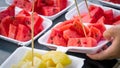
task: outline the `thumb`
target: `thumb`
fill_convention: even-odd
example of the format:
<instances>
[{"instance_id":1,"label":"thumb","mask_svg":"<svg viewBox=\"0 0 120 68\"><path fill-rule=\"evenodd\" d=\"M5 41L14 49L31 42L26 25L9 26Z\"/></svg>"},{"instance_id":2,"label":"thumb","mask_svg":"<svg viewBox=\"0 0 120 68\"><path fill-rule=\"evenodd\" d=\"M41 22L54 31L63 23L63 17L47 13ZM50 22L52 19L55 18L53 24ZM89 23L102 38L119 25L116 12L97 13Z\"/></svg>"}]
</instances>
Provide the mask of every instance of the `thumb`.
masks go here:
<instances>
[{"instance_id":1,"label":"thumb","mask_svg":"<svg viewBox=\"0 0 120 68\"><path fill-rule=\"evenodd\" d=\"M114 28L109 28L111 29L107 29L103 34L103 37L108 40L112 40L110 39L114 38Z\"/></svg>"}]
</instances>

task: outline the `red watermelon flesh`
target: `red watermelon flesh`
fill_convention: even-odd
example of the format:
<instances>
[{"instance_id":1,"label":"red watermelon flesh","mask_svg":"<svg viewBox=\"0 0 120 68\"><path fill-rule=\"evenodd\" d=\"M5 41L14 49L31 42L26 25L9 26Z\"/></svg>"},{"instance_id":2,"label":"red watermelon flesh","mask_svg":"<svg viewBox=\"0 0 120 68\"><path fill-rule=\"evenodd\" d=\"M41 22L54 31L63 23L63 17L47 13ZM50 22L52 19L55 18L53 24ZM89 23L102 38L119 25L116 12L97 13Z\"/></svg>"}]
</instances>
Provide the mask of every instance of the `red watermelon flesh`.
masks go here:
<instances>
[{"instance_id":1,"label":"red watermelon flesh","mask_svg":"<svg viewBox=\"0 0 120 68\"><path fill-rule=\"evenodd\" d=\"M108 0L111 2L115 3L120 4L120 0Z\"/></svg>"},{"instance_id":2,"label":"red watermelon flesh","mask_svg":"<svg viewBox=\"0 0 120 68\"><path fill-rule=\"evenodd\" d=\"M90 29L91 26L94 27L98 28L100 31L102 35L103 33L106 29L105 24L104 26L105 21L105 17L103 16L100 18L99 19L96 23L92 23L88 25Z\"/></svg>"},{"instance_id":3,"label":"red watermelon flesh","mask_svg":"<svg viewBox=\"0 0 120 68\"><path fill-rule=\"evenodd\" d=\"M62 23L61 23L54 28L57 28L58 29L70 24L74 24L73 23L74 20L72 18L71 20L67 20Z\"/></svg>"},{"instance_id":4,"label":"red watermelon flesh","mask_svg":"<svg viewBox=\"0 0 120 68\"><path fill-rule=\"evenodd\" d=\"M16 40L22 41L24 41L22 42L27 41L31 39L31 30L24 25L23 24L19 24L18 27L18 31L16 35Z\"/></svg>"},{"instance_id":5,"label":"red watermelon flesh","mask_svg":"<svg viewBox=\"0 0 120 68\"><path fill-rule=\"evenodd\" d=\"M57 28L61 31L64 31L69 29L74 26L73 25L72 23L69 24L65 24L67 25L62 26L59 28Z\"/></svg>"},{"instance_id":6,"label":"red watermelon flesh","mask_svg":"<svg viewBox=\"0 0 120 68\"><path fill-rule=\"evenodd\" d=\"M17 28L18 27L12 24L10 24L9 29L8 36L9 38L13 38L13 40L16 36Z\"/></svg>"},{"instance_id":7,"label":"red watermelon flesh","mask_svg":"<svg viewBox=\"0 0 120 68\"><path fill-rule=\"evenodd\" d=\"M115 17L113 21L114 22L118 21L119 19L120 21L120 15L116 17Z\"/></svg>"},{"instance_id":8,"label":"red watermelon flesh","mask_svg":"<svg viewBox=\"0 0 120 68\"><path fill-rule=\"evenodd\" d=\"M88 36L93 38L97 40L97 42L99 42L102 36L101 32L100 31L100 30L95 27L90 27L90 31Z\"/></svg>"},{"instance_id":9,"label":"red watermelon flesh","mask_svg":"<svg viewBox=\"0 0 120 68\"><path fill-rule=\"evenodd\" d=\"M29 13L24 10L20 12L21 13L17 15L15 20L14 23L19 24L20 24L20 23L25 25L31 29L32 29L31 17ZM42 21L43 23L43 18L36 13L34 13L34 34L36 35L43 30Z\"/></svg>"},{"instance_id":10,"label":"red watermelon flesh","mask_svg":"<svg viewBox=\"0 0 120 68\"><path fill-rule=\"evenodd\" d=\"M51 32L47 42L53 44L53 38L58 34L62 34L62 32L54 28L51 30Z\"/></svg>"},{"instance_id":11,"label":"red watermelon flesh","mask_svg":"<svg viewBox=\"0 0 120 68\"><path fill-rule=\"evenodd\" d=\"M106 26L105 28L104 24L100 23L96 23L94 24L90 24L89 27L92 27L90 26L95 27L100 30L100 31L102 35L105 30L106 30Z\"/></svg>"},{"instance_id":12,"label":"red watermelon flesh","mask_svg":"<svg viewBox=\"0 0 120 68\"><path fill-rule=\"evenodd\" d=\"M59 12L60 10L60 8L59 7L49 6L43 6L41 11L42 15L49 16L53 15Z\"/></svg>"},{"instance_id":13,"label":"red watermelon flesh","mask_svg":"<svg viewBox=\"0 0 120 68\"><path fill-rule=\"evenodd\" d=\"M101 34L104 34L102 33L106 30L106 26L105 28L104 22L106 22L104 16L102 16L93 26L97 28L101 31Z\"/></svg>"},{"instance_id":14,"label":"red watermelon flesh","mask_svg":"<svg viewBox=\"0 0 120 68\"><path fill-rule=\"evenodd\" d=\"M53 44L61 46L66 46L67 42L66 41L63 37L63 36L62 32L56 29L52 29L52 31L49 37L47 42L51 44Z\"/></svg>"},{"instance_id":15,"label":"red watermelon flesh","mask_svg":"<svg viewBox=\"0 0 120 68\"><path fill-rule=\"evenodd\" d=\"M85 25L84 25L78 20L74 20L73 25L74 26L70 28L73 29L77 31L80 35L81 36L85 37L83 36L85 36L83 29L84 28L87 35L89 32L88 26L87 28ZM83 26L85 27L82 27Z\"/></svg>"},{"instance_id":16,"label":"red watermelon flesh","mask_svg":"<svg viewBox=\"0 0 120 68\"><path fill-rule=\"evenodd\" d=\"M82 38L80 38L81 46L84 47L94 47L98 44L97 43L96 39L95 39L91 37L86 37L88 38L84 37Z\"/></svg>"},{"instance_id":17,"label":"red watermelon flesh","mask_svg":"<svg viewBox=\"0 0 120 68\"><path fill-rule=\"evenodd\" d=\"M38 13L39 14L41 14L42 7L46 5L45 4L41 2L44 0L36 0L34 6L34 11Z\"/></svg>"},{"instance_id":18,"label":"red watermelon flesh","mask_svg":"<svg viewBox=\"0 0 120 68\"><path fill-rule=\"evenodd\" d=\"M37 15L39 14L35 13L34 14L34 25L33 23L34 27L34 34L36 35L41 31L43 30L42 21L43 23L43 18ZM27 22L25 22L27 26L31 29L32 29L31 16L26 16L26 20L25 21Z\"/></svg>"},{"instance_id":19,"label":"red watermelon flesh","mask_svg":"<svg viewBox=\"0 0 120 68\"><path fill-rule=\"evenodd\" d=\"M14 19L13 23L16 27L17 26L20 24L26 25L27 24L25 20L26 18L26 16L22 15L17 15L19 16L15 16Z\"/></svg>"},{"instance_id":20,"label":"red watermelon flesh","mask_svg":"<svg viewBox=\"0 0 120 68\"><path fill-rule=\"evenodd\" d=\"M56 0L42 0L46 5L50 6L54 6L54 4Z\"/></svg>"},{"instance_id":21,"label":"red watermelon flesh","mask_svg":"<svg viewBox=\"0 0 120 68\"><path fill-rule=\"evenodd\" d=\"M60 10L62 10L67 7L68 1L69 0L56 0L56 6L60 7Z\"/></svg>"},{"instance_id":22,"label":"red watermelon flesh","mask_svg":"<svg viewBox=\"0 0 120 68\"><path fill-rule=\"evenodd\" d=\"M36 5L35 7L41 7L46 5L44 4L46 0L36 0L35 6Z\"/></svg>"},{"instance_id":23,"label":"red watermelon flesh","mask_svg":"<svg viewBox=\"0 0 120 68\"><path fill-rule=\"evenodd\" d=\"M115 22L114 21L113 25L119 25L120 24L120 20L119 20Z\"/></svg>"},{"instance_id":24,"label":"red watermelon flesh","mask_svg":"<svg viewBox=\"0 0 120 68\"><path fill-rule=\"evenodd\" d=\"M92 17L88 16L90 15L88 14L82 18L82 21L88 23L96 23L98 19L102 16L103 16L104 11L103 10L101 7L97 7L90 12L91 16Z\"/></svg>"},{"instance_id":25,"label":"red watermelon flesh","mask_svg":"<svg viewBox=\"0 0 120 68\"><path fill-rule=\"evenodd\" d=\"M69 47L70 46L77 47L81 47L81 41L80 40L82 39L78 38L69 38L67 45Z\"/></svg>"},{"instance_id":26,"label":"red watermelon flesh","mask_svg":"<svg viewBox=\"0 0 120 68\"><path fill-rule=\"evenodd\" d=\"M89 11L91 11L95 9L96 8L98 7L94 5L90 5L89 7Z\"/></svg>"},{"instance_id":27,"label":"red watermelon flesh","mask_svg":"<svg viewBox=\"0 0 120 68\"><path fill-rule=\"evenodd\" d=\"M13 4L14 4L19 7L28 11L31 11L32 9L32 3L28 0L13 0Z\"/></svg>"},{"instance_id":28,"label":"red watermelon flesh","mask_svg":"<svg viewBox=\"0 0 120 68\"><path fill-rule=\"evenodd\" d=\"M67 40L70 38L80 38L80 36L76 31L69 29L64 31L63 32L63 37Z\"/></svg>"},{"instance_id":29,"label":"red watermelon flesh","mask_svg":"<svg viewBox=\"0 0 120 68\"><path fill-rule=\"evenodd\" d=\"M0 21L1 23L2 19L6 17L7 16L15 16L15 6L14 5L10 5L7 9L0 12Z\"/></svg>"},{"instance_id":30,"label":"red watermelon flesh","mask_svg":"<svg viewBox=\"0 0 120 68\"><path fill-rule=\"evenodd\" d=\"M2 25L0 25L1 31L1 35L6 36L8 36L9 29L9 25L14 21L14 17L8 16L6 17L2 20L0 24Z\"/></svg>"},{"instance_id":31,"label":"red watermelon flesh","mask_svg":"<svg viewBox=\"0 0 120 68\"><path fill-rule=\"evenodd\" d=\"M34 23L35 21L34 28L34 34L36 35L44 29L42 24L43 20L44 19L36 14L37 15L35 15L34 13L35 17Z\"/></svg>"},{"instance_id":32,"label":"red watermelon flesh","mask_svg":"<svg viewBox=\"0 0 120 68\"><path fill-rule=\"evenodd\" d=\"M23 10L18 13L17 16L19 15L30 16L30 13L27 11L23 9Z\"/></svg>"},{"instance_id":33,"label":"red watermelon flesh","mask_svg":"<svg viewBox=\"0 0 120 68\"><path fill-rule=\"evenodd\" d=\"M62 35L58 34L55 36L54 36L53 40L53 44L60 46L62 46L66 47L67 43L65 39L64 39Z\"/></svg>"},{"instance_id":34,"label":"red watermelon flesh","mask_svg":"<svg viewBox=\"0 0 120 68\"><path fill-rule=\"evenodd\" d=\"M110 10L108 10L104 11L104 16L106 20L105 24L107 24L112 25L113 23L113 12L111 8Z\"/></svg>"}]
</instances>

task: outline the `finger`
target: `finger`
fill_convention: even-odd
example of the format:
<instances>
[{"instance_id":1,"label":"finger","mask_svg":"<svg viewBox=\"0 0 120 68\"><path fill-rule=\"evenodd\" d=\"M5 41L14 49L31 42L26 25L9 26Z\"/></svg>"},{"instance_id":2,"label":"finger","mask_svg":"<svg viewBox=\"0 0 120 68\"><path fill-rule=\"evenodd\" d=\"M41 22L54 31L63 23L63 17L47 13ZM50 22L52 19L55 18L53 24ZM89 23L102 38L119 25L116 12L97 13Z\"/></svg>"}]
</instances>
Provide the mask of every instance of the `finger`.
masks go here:
<instances>
[{"instance_id":1,"label":"finger","mask_svg":"<svg viewBox=\"0 0 120 68\"><path fill-rule=\"evenodd\" d=\"M100 52L95 54L87 54L88 57L94 60L102 60L106 59L105 55L106 57L106 53L103 51Z\"/></svg>"},{"instance_id":2,"label":"finger","mask_svg":"<svg viewBox=\"0 0 120 68\"><path fill-rule=\"evenodd\" d=\"M117 50L119 50L117 45L119 45L119 40L117 38L113 41L112 45L105 50L102 51L96 54L87 54L88 57L95 60L99 60L110 59L116 58L116 55L120 54L118 53L119 51Z\"/></svg>"},{"instance_id":3,"label":"finger","mask_svg":"<svg viewBox=\"0 0 120 68\"><path fill-rule=\"evenodd\" d=\"M107 30L103 33L103 37L108 40L111 40L112 37L114 37L114 28L111 28Z\"/></svg>"}]
</instances>

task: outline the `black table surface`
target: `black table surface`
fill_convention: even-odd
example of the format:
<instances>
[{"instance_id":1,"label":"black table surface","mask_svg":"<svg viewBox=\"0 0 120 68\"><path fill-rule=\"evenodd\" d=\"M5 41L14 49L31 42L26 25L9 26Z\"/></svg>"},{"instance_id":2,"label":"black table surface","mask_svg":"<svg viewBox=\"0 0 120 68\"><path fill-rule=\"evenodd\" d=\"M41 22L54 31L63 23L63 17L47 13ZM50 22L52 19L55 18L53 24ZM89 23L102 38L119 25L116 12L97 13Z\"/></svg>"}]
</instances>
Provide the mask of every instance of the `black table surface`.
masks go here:
<instances>
[{"instance_id":1,"label":"black table surface","mask_svg":"<svg viewBox=\"0 0 120 68\"><path fill-rule=\"evenodd\" d=\"M107 60L99 61L92 60L90 59L84 54L79 53L67 52L67 54L82 58L85 58L86 60L84 62L83 68L112 68L115 64L117 61L115 59L111 60ZM0 64L2 64L15 50L19 47L21 46L18 46L18 45L2 39L0 39ZM40 49L47 50L51 50L45 46L39 44L37 40L39 39L36 39L35 42L35 48ZM51 26L53 26L57 23L61 21L64 21L65 19L65 13L63 14L54 20L53 21L54 24ZM0 0L0 7L3 7L8 6L5 2L4 0ZM90 1L94 3L95 3L99 4L100 3L96 0L88 0ZM81 0L78 0L78 2L81 2ZM31 47L31 45L28 45L28 47Z\"/></svg>"}]
</instances>

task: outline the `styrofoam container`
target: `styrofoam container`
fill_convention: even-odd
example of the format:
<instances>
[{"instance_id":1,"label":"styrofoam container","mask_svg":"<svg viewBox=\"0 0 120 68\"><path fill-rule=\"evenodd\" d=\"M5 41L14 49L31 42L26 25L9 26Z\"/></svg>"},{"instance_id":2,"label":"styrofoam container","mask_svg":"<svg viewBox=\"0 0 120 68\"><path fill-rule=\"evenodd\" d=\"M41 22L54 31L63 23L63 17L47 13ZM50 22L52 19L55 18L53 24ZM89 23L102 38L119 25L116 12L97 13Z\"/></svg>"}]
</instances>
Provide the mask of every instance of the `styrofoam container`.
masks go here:
<instances>
[{"instance_id":1,"label":"styrofoam container","mask_svg":"<svg viewBox=\"0 0 120 68\"><path fill-rule=\"evenodd\" d=\"M10 57L8 57L6 61L2 64L1 63L1 68L9 68L14 64L16 64L23 58L27 51L31 50L31 48L25 47L18 47L20 48L16 48L18 49L14 51ZM84 61L83 63L84 59L76 57L69 55L68 55L72 61L72 63L65 68L82 68ZM41 54L45 54L47 51L48 53L48 51L36 49L34 49L34 51L40 53Z\"/></svg>"},{"instance_id":2,"label":"styrofoam container","mask_svg":"<svg viewBox=\"0 0 120 68\"><path fill-rule=\"evenodd\" d=\"M42 36L38 39L38 41L39 43L48 47L51 49L56 49L58 51L67 52L68 51L81 53L85 53L94 54L95 53L102 48L105 44L109 42L110 41L104 40L100 40L96 46L94 47L65 47L52 44L47 43L48 39L50 35L51 31L53 28L62 23L63 22L60 22L57 24L47 32ZM109 25L105 25L106 29L110 28L111 27L113 26ZM84 25L89 25L85 23L84 23Z\"/></svg>"},{"instance_id":3,"label":"styrofoam container","mask_svg":"<svg viewBox=\"0 0 120 68\"><path fill-rule=\"evenodd\" d=\"M104 0L98 0L102 5L114 8L119 9L120 9L120 4L115 3L106 1Z\"/></svg>"},{"instance_id":4,"label":"styrofoam container","mask_svg":"<svg viewBox=\"0 0 120 68\"><path fill-rule=\"evenodd\" d=\"M120 11L109 7L107 7L100 5L92 3L88 1L87 0L88 6L93 5L98 6L102 8L104 10L112 9L113 11L114 17L118 16L119 14L120 16ZM78 15L78 13L76 7L74 7L74 8L70 10L70 11L65 14L65 18L68 20L72 18L77 15ZM78 5L81 15L83 13L87 13L88 11L86 7L84 0L83 2L79 3Z\"/></svg>"},{"instance_id":5,"label":"styrofoam container","mask_svg":"<svg viewBox=\"0 0 120 68\"><path fill-rule=\"evenodd\" d=\"M52 26L52 21L42 16L41 16L43 19L43 23L42 24L44 28L42 31L35 36L34 35L34 40L40 36L42 34L49 28L50 28L51 24ZM26 46L30 44L32 40L27 41L23 42L10 38L2 35L0 35L0 39L1 38L8 41L15 43L19 45L21 45ZM15 14L16 14L22 10L23 9L17 8L19 7L15 7ZM0 7L0 11L4 10L8 7Z\"/></svg>"},{"instance_id":6,"label":"styrofoam container","mask_svg":"<svg viewBox=\"0 0 120 68\"><path fill-rule=\"evenodd\" d=\"M60 11L61 11L53 15L50 16L45 16L46 17L52 20L56 19L58 17L67 11L74 3L73 0L68 0L68 4L66 8ZM7 4L11 5L13 3L13 0L5 0ZM44 15L43 16L44 16Z\"/></svg>"}]
</instances>

